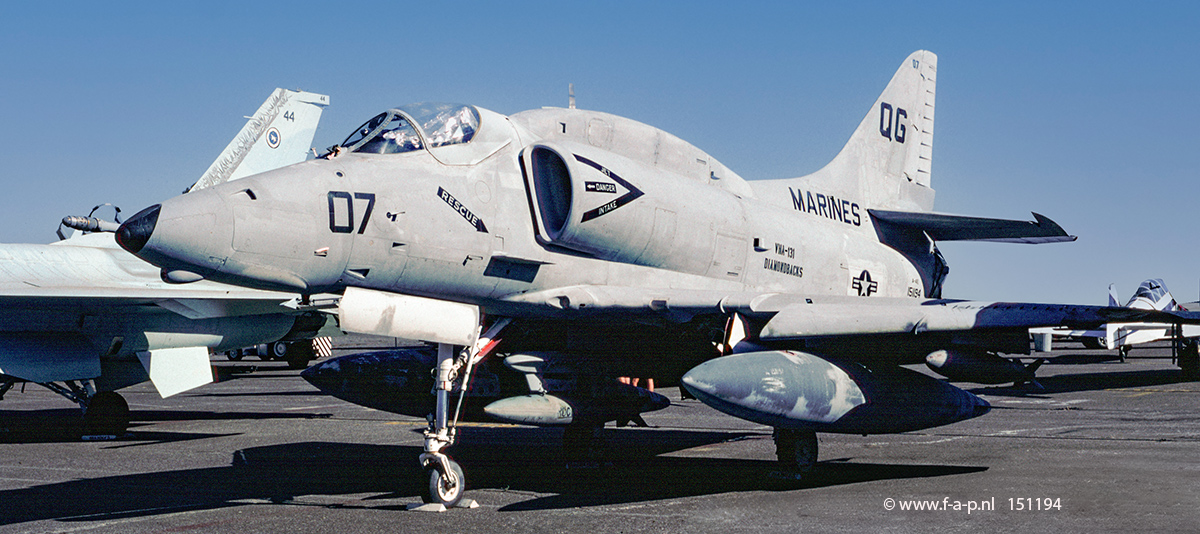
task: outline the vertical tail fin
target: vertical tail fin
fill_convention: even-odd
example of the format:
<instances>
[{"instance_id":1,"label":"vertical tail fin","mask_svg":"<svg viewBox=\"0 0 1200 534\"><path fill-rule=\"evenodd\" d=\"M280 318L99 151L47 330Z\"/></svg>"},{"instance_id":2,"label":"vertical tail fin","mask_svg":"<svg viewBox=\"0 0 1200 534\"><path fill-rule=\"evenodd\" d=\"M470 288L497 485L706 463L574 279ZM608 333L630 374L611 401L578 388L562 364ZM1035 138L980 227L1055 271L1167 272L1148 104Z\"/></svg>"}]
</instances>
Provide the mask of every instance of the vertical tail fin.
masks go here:
<instances>
[{"instance_id":1,"label":"vertical tail fin","mask_svg":"<svg viewBox=\"0 0 1200 534\"><path fill-rule=\"evenodd\" d=\"M292 91L278 88L268 98L198 181L189 190L196 190L254 174L304 161L311 144L324 107L329 104L329 96L312 93Z\"/></svg>"},{"instance_id":2,"label":"vertical tail fin","mask_svg":"<svg viewBox=\"0 0 1200 534\"><path fill-rule=\"evenodd\" d=\"M1122 305L1119 302L1118 294L1115 288L1115 284L1109 284L1108 303L1108 307L1118 307Z\"/></svg>"},{"instance_id":3,"label":"vertical tail fin","mask_svg":"<svg viewBox=\"0 0 1200 534\"><path fill-rule=\"evenodd\" d=\"M842 197L862 199L874 209L908 211L931 211L935 192L931 187L931 173L937 57L930 51L917 51L907 57L838 155L827 165L816 173L796 180Z\"/></svg>"}]
</instances>

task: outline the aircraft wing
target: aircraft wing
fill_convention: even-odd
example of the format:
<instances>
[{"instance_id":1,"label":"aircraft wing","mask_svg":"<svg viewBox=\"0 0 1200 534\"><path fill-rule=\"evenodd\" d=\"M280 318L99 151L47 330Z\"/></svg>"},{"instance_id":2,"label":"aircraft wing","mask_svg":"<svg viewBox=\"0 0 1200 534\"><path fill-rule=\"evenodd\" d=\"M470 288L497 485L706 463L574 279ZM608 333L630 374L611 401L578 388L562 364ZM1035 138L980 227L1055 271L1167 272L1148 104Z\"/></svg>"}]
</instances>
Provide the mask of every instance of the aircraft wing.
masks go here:
<instances>
[{"instance_id":1,"label":"aircraft wing","mask_svg":"<svg viewBox=\"0 0 1200 534\"><path fill-rule=\"evenodd\" d=\"M765 340L781 340L851 335L904 334L920 334L928 332L953 332L986 329L1025 329L1048 326L1063 326L1080 329L1093 328L1100 324L1154 320L1160 322L1186 321L1190 320L1164 312L1093 306L1020 303L934 300L921 302L896 299L892 303L869 305L843 303L831 304L792 304L781 309L766 324L760 337Z\"/></svg>"},{"instance_id":2,"label":"aircraft wing","mask_svg":"<svg viewBox=\"0 0 1200 534\"><path fill-rule=\"evenodd\" d=\"M595 314L616 313L637 313L671 316L683 321L697 315L739 313L765 323L759 339L780 341L822 337L955 332L989 329L1026 329L1040 327L1063 326L1076 329L1095 329L1107 323L1135 323L1139 322L1200 324L1200 312L1168 312L1101 306L947 300L931 300L793 295L782 293L650 290L612 286L572 286L553 290L523 294L506 300L528 304L542 303L550 310L590 311Z\"/></svg>"},{"instance_id":3,"label":"aircraft wing","mask_svg":"<svg viewBox=\"0 0 1200 534\"><path fill-rule=\"evenodd\" d=\"M156 305L190 319L199 319L284 311L281 305L294 299L294 294L256 290L204 281L183 285L172 285L161 281L158 269L126 253L117 246L111 233L94 233L74 237L51 245L23 244L0 245L0 305L7 309L16 306L62 306L80 308L100 308L118 305Z\"/></svg>"},{"instance_id":4,"label":"aircraft wing","mask_svg":"<svg viewBox=\"0 0 1200 534\"><path fill-rule=\"evenodd\" d=\"M212 381L208 349L245 346L267 339L280 339L297 325L299 311L286 306L296 297L290 294L246 289L203 281L184 286L170 285L160 279L159 270L116 247L112 233L83 234L51 245L25 244L0 244L0 375L40 383L95 379L98 387L108 391L150 378L164 398Z\"/></svg>"}]
</instances>

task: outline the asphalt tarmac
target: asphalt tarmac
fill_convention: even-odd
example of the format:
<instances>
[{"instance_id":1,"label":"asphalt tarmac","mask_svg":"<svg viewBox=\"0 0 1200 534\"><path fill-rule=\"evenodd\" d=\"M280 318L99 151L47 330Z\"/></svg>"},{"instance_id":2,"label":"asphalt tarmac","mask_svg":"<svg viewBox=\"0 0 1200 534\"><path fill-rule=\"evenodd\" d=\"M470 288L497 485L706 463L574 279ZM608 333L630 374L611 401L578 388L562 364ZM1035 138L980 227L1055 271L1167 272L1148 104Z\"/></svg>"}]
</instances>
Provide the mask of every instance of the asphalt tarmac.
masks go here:
<instances>
[{"instance_id":1,"label":"asphalt tarmac","mask_svg":"<svg viewBox=\"0 0 1200 534\"><path fill-rule=\"evenodd\" d=\"M417 464L424 422L357 407L319 393L279 362L213 360L222 381L164 400L147 383L121 391L134 411L129 434L114 440L82 441L78 413L65 400L38 387L11 390L0 404L0 532L555 532L824 532L985 530L991 532L1197 531L1200 518L1200 382L1184 381L1162 348L1135 349L1126 363L1109 351L1064 350L1038 371L1043 390L958 384L988 399L994 410L981 418L920 432L876 436L820 435L820 463L802 480L789 480L776 474L770 429L718 413L693 400L679 400L678 389L660 390L676 401L670 408L644 416L654 428L606 428L607 449L600 467L565 469L559 448L561 430L495 425L466 425L451 453L466 470L469 497L481 506L438 513L406 511L406 504L418 502L429 481Z\"/></svg>"}]
</instances>

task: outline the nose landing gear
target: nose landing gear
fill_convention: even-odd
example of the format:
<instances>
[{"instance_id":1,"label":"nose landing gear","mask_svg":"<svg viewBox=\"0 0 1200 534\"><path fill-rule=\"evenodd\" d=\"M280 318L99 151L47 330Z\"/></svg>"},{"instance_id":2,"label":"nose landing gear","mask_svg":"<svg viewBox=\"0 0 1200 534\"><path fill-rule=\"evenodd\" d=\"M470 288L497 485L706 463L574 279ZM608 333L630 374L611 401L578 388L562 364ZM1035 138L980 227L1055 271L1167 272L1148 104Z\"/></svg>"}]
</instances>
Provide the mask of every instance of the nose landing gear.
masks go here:
<instances>
[{"instance_id":1,"label":"nose landing gear","mask_svg":"<svg viewBox=\"0 0 1200 534\"><path fill-rule=\"evenodd\" d=\"M465 477L461 466L441 450L453 444L455 439L458 419L470 382L470 374L474 367L488 355L500 341L499 333L512 320L503 318L494 323L474 344L461 352L456 359L453 345L439 343L436 368L435 393L436 397L435 410L425 434L424 451L418 459L429 474L429 493L421 498L425 503L440 504L448 508L461 505L466 486ZM450 394L457 388L459 396L454 412L450 413Z\"/></svg>"}]
</instances>

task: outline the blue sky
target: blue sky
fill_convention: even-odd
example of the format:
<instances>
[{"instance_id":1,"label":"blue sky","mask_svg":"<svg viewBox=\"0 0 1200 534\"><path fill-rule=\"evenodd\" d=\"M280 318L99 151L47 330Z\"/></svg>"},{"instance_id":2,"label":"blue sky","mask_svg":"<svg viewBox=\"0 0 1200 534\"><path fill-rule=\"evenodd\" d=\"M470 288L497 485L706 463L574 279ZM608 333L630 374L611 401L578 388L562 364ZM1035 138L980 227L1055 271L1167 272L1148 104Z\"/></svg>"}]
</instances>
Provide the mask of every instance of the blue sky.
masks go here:
<instances>
[{"instance_id":1,"label":"blue sky","mask_svg":"<svg viewBox=\"0 0 1200 534\"><path fill-rule=\"evenodd\" d=\"M0 242L50 242L59 219L109 201L129 214L178 193L201 174L271 90L279 85L332 95L314 144L333 145L364 120L386 107L423 100L462 101L505 113L566 102L566 85L574 82L580 107L623 115L665 129L704 149L746 178L781 178L811 173L835 155L901 62L912 50L929 49L940 55L933 176L937 212L1026 219L1032 210L1051 217L1080 238L1075 244L1037 245L943 243L951 269L947 297L1101 304L1112 282L1125 298L1145 277L1163 277L1179 301L1196 300L1200 285L1200 248L1195 237L1200 191L1200 3L1107 3L844 2L840 3L618 2L460 2L442 6L313 2L263 4L243 2L63 3L41 6L26 2L8 6L0 23L0 150L7 205L0 213Z\"/></svg>"}]
</instances>

